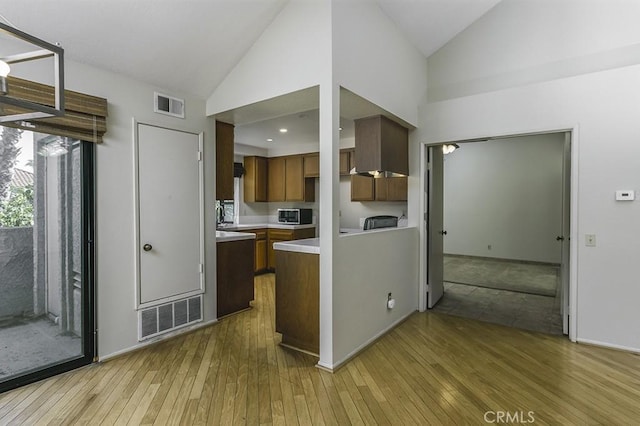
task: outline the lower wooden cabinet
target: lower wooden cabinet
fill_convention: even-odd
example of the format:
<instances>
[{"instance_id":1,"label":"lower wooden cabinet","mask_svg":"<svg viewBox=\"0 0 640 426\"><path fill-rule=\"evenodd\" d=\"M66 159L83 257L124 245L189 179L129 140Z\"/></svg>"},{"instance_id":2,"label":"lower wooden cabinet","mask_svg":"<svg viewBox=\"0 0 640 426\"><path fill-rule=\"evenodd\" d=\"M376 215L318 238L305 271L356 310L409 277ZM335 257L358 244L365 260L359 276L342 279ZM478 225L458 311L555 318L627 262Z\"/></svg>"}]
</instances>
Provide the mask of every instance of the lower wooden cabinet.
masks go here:
<instances>
[{"instance_id":1,"label":"lower wooden cabinet","mask_svg":"<svg viewBox=\"0 0 640 426\"><path fill-rule=\"evenodd\" d=\"M249 308L251 302L254 298L254 240L241 240L239 241L229 241L217 243L217 314L218 318Z\"/></svg>"},{"instance_id":2,"label":"lower wooden cabinet","mask_svg":"<svg viewBox=\"0 0 640 426\"><path fill-rule=\"evenodd\" d=\"M276 250L276 256L281 267L276 271L276 280L275 301L276 331L282 334L282 344L288 346L315 354L319 354L319 255Z\"/></svg>"},{"instance_id":3,"label":"lower wooden cabinet","mask_svg":"<svg viewBox=\"0 0 640 426\"><path fill-rule=\"evenodd\" d=\"M268 268L271 270L275 270L276 266L276 260L275 251L273 248L273 244L277 242L296 240L310 238L315 238L315 227L312 228L296 229L294 230L275 228L268 230Z\"/></svg>"},{"instance_id":4,"label":"lower wooden cabinet","mask_svg":"<svg viewBox=\"0 0 640 426\"><path fill-rule=\"evenodd\" d=\"M254 254L255 262L255 273L261 272L266 270L268 266L268 238L266 229L262 229L260 230L252 231L256 234L255 245L255 250Z\"/></svg>"}]
</instances>

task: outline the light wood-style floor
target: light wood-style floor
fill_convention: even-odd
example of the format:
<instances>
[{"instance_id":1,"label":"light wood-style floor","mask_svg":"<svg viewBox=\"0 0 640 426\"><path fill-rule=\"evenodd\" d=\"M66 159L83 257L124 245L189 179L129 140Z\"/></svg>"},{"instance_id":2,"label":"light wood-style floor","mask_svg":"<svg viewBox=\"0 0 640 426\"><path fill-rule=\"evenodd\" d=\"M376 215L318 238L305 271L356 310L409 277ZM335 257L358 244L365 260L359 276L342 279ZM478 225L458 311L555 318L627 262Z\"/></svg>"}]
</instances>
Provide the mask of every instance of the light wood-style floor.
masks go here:
<instances>
[{"instance_id":1,"label":"light wood-style floor","mask_svg":"<svg viewBox=\"0 0 640 426\"><path fill-rule=\"evenodd\" d=\"M184 424L188 425L271 424L303 425L314 424L402 424L481 424L496 419L501 412L540 424L585 424L627 425L640 423L640 356L627 353L571 343L562 337L543 335L436 313L417 313L333 374L316 369L315 358L279 347L279 336L274 333L274 275L256 277L256 299L254 309L225 319L219 323L101 364L97 364L0 395L0 424Z\"/></svg>"}]
</instances>

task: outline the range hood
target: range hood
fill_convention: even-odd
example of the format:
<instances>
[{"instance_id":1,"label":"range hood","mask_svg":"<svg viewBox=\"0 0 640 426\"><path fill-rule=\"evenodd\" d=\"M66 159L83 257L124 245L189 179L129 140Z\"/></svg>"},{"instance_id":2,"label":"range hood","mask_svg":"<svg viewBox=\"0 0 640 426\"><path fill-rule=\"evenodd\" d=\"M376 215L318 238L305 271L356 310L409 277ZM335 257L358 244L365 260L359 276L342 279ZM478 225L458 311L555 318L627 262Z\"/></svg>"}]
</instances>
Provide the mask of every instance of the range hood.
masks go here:
<instances>
[{"instance_id":1,"label":"range hood","mask_svg":"<svg viewBox=\"0 0 640 426\"><path fill-rule=\"evenodd\" d=\"M356 170L351 173L376 177L408 176L408 129L388 118L381 115L368 117L354 120L355 126L355 160Z\"/></svg>"}]
</instances>

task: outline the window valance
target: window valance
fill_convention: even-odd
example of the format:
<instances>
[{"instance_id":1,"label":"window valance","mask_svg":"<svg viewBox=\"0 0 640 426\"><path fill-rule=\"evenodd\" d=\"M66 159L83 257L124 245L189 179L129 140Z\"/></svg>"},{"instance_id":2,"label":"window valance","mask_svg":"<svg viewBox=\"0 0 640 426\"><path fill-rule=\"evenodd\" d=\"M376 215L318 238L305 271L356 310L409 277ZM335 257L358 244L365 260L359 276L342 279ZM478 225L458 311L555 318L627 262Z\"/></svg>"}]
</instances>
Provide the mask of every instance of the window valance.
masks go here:
<instances>
[{"instance_id":1,"label":"window valance","mask_svg":"<svg viewBox=\"0 0 640 426\"><path fill-rule=\"evenodd\" d=\"M2 123L9 127L15 127L48 134L70 137L90 142L101 143L103 135L106 131L107 103L106 99L68 90L65 90L65 115L61 117L52 117L19 122ZM54 90L52 86L14 77L7 77L8 95L54 107ZM24 112L14 106L4 105L5 113L15 113Z\"/></svg>"}]
</instances>

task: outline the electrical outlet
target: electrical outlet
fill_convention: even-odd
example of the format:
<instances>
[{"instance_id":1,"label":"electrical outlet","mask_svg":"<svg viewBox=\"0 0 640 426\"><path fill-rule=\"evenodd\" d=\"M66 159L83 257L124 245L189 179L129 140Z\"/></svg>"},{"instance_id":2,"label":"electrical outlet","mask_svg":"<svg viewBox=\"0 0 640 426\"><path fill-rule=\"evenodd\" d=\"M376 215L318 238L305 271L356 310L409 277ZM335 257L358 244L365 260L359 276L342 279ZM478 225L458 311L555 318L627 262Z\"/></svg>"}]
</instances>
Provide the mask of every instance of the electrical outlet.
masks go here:
<instances>
[{"instance_id":1,"label":"electrical outlet","mask_svg":"<svg viewBox=\"0 0 640 426\"><path fill-rule=\"evenodd\" d=\"M585 237L585 246L590 247L595 247L596 245L596 235L594 234L586 234Z\"/></svg>"}]
</instances>

